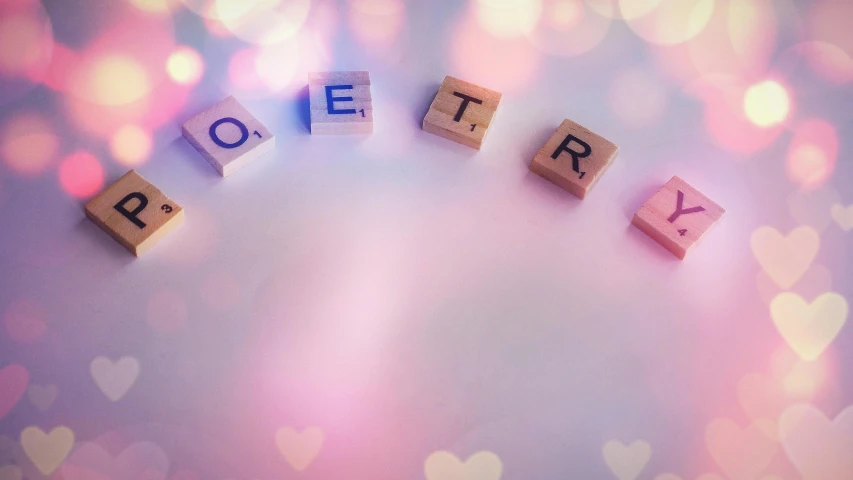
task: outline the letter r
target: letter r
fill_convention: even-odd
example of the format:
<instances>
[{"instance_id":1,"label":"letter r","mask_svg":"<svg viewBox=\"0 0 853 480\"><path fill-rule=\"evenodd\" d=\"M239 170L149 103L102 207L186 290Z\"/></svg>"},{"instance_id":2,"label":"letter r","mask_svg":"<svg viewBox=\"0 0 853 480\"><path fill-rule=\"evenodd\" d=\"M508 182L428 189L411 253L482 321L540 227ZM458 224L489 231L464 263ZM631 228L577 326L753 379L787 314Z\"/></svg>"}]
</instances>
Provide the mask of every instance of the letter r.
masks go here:
<instances>
[{"instance_id":1,"label":"letter r","mask_svg":"<svg viewBox=\"0 0 853 480\"><path fill-rule=\"evenodd\" d=\"M555 151L552 155L552 159L557 159L561 153L565 151L571 155L572 159L572 166L574 171L580 173L579 159L587 157L591 154L592 151L590 145L573 135L569 134ZM576 151L569 148L570 142L575 142L583 148L583 151Z\"/></svg>"}]
</instances>

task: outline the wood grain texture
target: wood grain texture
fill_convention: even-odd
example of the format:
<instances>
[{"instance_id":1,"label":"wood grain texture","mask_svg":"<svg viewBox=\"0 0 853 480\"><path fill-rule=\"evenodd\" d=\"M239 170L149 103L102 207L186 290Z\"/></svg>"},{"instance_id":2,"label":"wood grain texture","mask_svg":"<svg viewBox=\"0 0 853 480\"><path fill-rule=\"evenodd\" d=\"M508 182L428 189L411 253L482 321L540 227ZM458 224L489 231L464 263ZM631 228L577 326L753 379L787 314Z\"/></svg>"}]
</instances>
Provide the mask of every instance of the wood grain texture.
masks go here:
<instances>
[{"instance_id":1,"label":"wood grain texture","mask_svg":"<svg viewBox=\"0 0 853 480\"><path fill-rule=\"evenodd\" d=\"M677 176L674 176L635 213L631 223L644 232L682 260L691 248L700 241L725 213L724 209Z\"/></svg>"},{"instance_id":2,"label":"wood grain texture","mask_svg":"<svg viewBox=\"0 0 853 480\"><path fill-rule=\"evenodd\" d=\"M446 76L423 121L423 130L473 148L480 149L499 106L502 94L453 77Z\"/></svg>"},{"instance_id":3,"label":"wood grain texture","mask_svg":"<svg viewBox=\"0 0 853 480\"><path fill-rule=\"evenodd\" d=\"M153 246L169 232L184 220L184 209L132 169L85 205L86 216L131 252L138 257ZM142 208L143 201L147 202ZM122 208L126 213L122 214Z\"/></svg>"},{"instance_id":4,"label":"wood grain texture","mask_svg":"<svg viewBox=\"0 0 853 480\"><path fill-rule=\"evenodd\" d=\"M618 155L618 146L597 134L566 118L552 136L534 157L530 165L530 170L582 199L591 191ZM574 158L569 150L576 152L578 172L574 169L575 165Z\"/></svg>"},{"instance_id":5,"label":"wood grain texture","mask_svg":"<svg viewBox=\"0 0 853 480\"><path fill-rule=\"evenodd\" d=\"M309 95L311 126L311 133L323 135L356 134L369 134L373 132L373 119L372 96L369 72L363 71L351 72L318 72L309 74ZM326 87L346 87L331 90L332 101L330 106ZM350 111L350 113L336 113L336 111Z\"/></svg>"},{"instance_id":6,"label":"wood grain texture","mask_svg":"<svg viewBox=\"0 0 853 480\"><path fill-rule=\"evenodd\" d=\"M229 97L182 124L182 134L208 162L224 177L238 170L256 158L272 150L275 145L275 138L264 125L253 116L233 97ZM214 130L216 138L211 135L211 128L216 122L220 122Z\"/></svg>"}]
</instances>

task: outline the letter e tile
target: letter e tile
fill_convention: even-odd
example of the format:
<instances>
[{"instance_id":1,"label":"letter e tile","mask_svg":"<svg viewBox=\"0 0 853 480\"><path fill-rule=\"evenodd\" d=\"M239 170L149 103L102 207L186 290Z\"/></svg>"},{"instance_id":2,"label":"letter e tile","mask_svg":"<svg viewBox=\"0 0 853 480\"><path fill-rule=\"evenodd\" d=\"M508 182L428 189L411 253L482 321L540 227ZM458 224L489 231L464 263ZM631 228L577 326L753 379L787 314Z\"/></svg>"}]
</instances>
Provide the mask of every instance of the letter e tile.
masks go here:
<instances>
[{"instance_id":1,"label":"letter e tile","mask_svg":"<svg viewBox=\"0 0 853 480\"><path fill-rule=\"evenodd\" d=\"M309 86L311 129L311 133L315 135L362 134L369 134L373 132L373 113L370 78L368 71L352 71L350 72L319 72L309 74Z\"/></svg>"}]
</instances>

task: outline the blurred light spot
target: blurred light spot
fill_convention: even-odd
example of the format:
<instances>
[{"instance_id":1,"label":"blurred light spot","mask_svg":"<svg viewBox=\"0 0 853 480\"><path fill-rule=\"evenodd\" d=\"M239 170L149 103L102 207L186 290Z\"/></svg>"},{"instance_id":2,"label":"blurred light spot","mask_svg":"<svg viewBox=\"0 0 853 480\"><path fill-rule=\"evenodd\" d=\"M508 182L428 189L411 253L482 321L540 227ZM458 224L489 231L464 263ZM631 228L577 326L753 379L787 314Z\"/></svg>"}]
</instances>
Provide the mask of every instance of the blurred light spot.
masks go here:
<instances>
[{"instance_id":1,"label":"blurred light spot","mask_svg":"<svg viewBox=\"0 0 853 480\"><path fill-rule=\"evenodd\" d=\"M761 127L767 127L782 123L788 116L790 105L789 95L785 88L777 82L772 80L767 80L756 84L748 88L744 97L744 109L747 116L753 123Z\"/></svg>"},{"instance_id":2,"label":"blurred light spot","mask_svg":"<svg viewBox=\"0 0 853 480\"><path fill-rule=\"evenodd\" d=\"M310 8L311 0L216 0L215 5L217 17L227 29L237 37L247 42L262 45L268 45L278 43L295 35L302 26L308 15Z\"/></svg>"},{"instance_id":3,"label":"blurred light spot","mask_svg":"<svg viewBox=\"0 0 853 480\"><path fill-rule=\"evenodd\" d=\"M131 167L135 167L140 165L148 159L152 150L152 143L151 136L145 131L137 125L125 125L116 130L110 141L110 151L117 161L126 166Z\"/></svg>"},{"instance_id":4,"label":"blurred light spot","mask_svg":"<svg viewBox=\"0 0 853 480\"><path fill-rule=\"evenodd\" d=\"M478 23L464 19L457 25L450 44L454 46L451 51L452 64L458 76L474 83L505 94L509 91L521 89L532 84L540 63L540 56L524 38L495 37L481 29Z\"/></svg>"},{"instance_id":5,"label":"blurred light spot","mask_svg":"<svg viewBox=\"0 0 853 480\"><path fill-rule=\"evenodd\" d=\"M583 17L583 10L581 6L578 2L570 0L565 0L552 5L551 12L551 17L554 25L565 29L567 28L571 28L577 25Z\"/></svg>"},{"instance_id":6,"label":"blurred light spot","mask_svg":"<svg viewBox=\"0 0 853 480\"><path fill-rule=\"evenodd\" d=\"M356 37L365 44L388 46L392 45L400 33L405 23L405 6L401 0L350 0L348 22Z\"/></svg>"},{"instance_id":7,"label":"blurred light spot","mask_svg":"<svg viewBox=\"0 0 853 480\"><path fill-rule=\"evenodd\" d=\"M793 50L806 58L806 60L819 75L828 80L835 83L844 83L853 80L853 58L840 48L832 44L824 42L813 41L811 42L803 42L793 47Z\"/></svg>"},{"instance_id":8,"label":"blurred light spot","mask_svg":"<svg viewBox=\"0 0 853 480\"><path fill-rule=\"evenodd\" d=\"M151 296L147 305L147 323L155 332L162 333L171 333L179 329L187 323L188 317L187 303L181 296L169 290L160 290Z\"/></svg>"},{"instance_id":9,"label":"blurred light spot","mask_svg":"<svg viewBox=\"0 0 853 480\"><path fill-rule=\"evenodd\" d=\"M36 340L44 334L47 329L46 320L47 314L44 308L39 304L29 299L18 299L9 304L4 311L3 318L5 328L10 337L17 342L22 343L30 343Z\"/></svg>"},{"instance_id":10,"label":"blurred light spot","mask_svg":"<svg viewBox=\"0 0 853 480\"><path fill-rule=\"evenodd\" d=\"M43 171L50 166L59 149L59 139L55 134L51 125L40 114L25 112L10 116L7 120L0 133L0 153L5 164L17 173L27 175L34 175Z\"/></svg>"},{"instance_id":11,"label":"blurred light spot","mask_svg":"<svg viewBox=\"0 0 853 480\"><path fill-rule=\"evenodd\" d=\"M73 50L59 43L55 43L50 66L42 80L47 87L59 92L64 92L68 90L70 86L70 80L76 73L81 62L80 55Z\"/></svg>"},{"instance_id":12,"label":"blurred light spot","mask_svg":"<svg viewBox=\"0 0 853 480\"><path fill-rule=\"evenodd\" d=\"M204 63L197 51L190 47L182 46L175 50L167 59L166 68L169 75L175 82L184 85L195 85L202 77L204 70Z\"/></svg>"},{"instance_id":13,"label":"blurred light spot","mask_svg":"<svg viewBox=\"0 0 853 480\"><path fill-rule=\"evenodd\" d=\"M59 178L62 188L69 194L78 198L82 198L89 197L97 193L102 189L104 182L104 173L101 165L95 157L91 153L81 151L73 154L65 158L61 163L59 169Z\"/></svg>"},{"instance_id":14,"label":"blurred light spot","mask_svg":"<svg viewBox=\"0 0 853 480\"><path fill-rule=\"evenodd\" d=\"M44 25L38 19L28 15L13 15L6 17L0 16L0 72L11 75L26 77L32 69L44 61L46 47L44 43L45 37ZM47 51L49 55L49 45Z\"/></svg>"},{"instance_id":15,"label":"blurred light spot","mask_svg":"<svg viewBox=\"0 0 853 480\"><path fill-rule=\"evenodd\" d=\"M133 5L139 9L144 11L156 13L166 13L171 11L175 6L177 0L130 0Z\"/></svg>"},{"instance_id":16,"label":"blurred light spot","mask_svg":"<svg viewBox=\"0 0 853 480\"><path fill-rule=\"evenodd\" d=\"M772 0L730 1L726 12L729 42L739 61L748 63L755 59L769 56L775 47L777 32L777 24L775 8Z\"/></svg>"},{"instance_id":17,"label":"blurred light spot","mask_svg":"<svg viewBox=\"0 0 853 480\"><path fill-rule=\"evenodd\" d=\"M792 178L800 183L808 184L820 182L822 178L827 177L827 167L829 162L823 150L818 146L812 144L804 143L792 148L789 154L789 172Z\"/></svg>"},{"instance_id":18,"label":"blurred light spot","mask_svg":"<svg viewBox=\"0 0 853 480\"><path fill-rule=\"evenodd\" d=\"M659 6L663 0L619 0L619 11L621 18L628 20L646 16L659 7Z\"/></svg>"},{"instance_id":19,"label":"blurred light spot","mask_svg":"<svg viewBox=\"0 0 853 480\"><path fill-rule=\"evenodd\" d=\"M205 25L208 32L210 34L214 37L227 38L232 36L232 32L220 21L216 15L210 15L205 17ZM211 10L215 11L215 7L211 7L210 11Z\"/></svg>"},{"instance_id":20,"label":"blurred light spot","mask_svg":"<svg viewBox=\"0 0 853 480\"><path fill-rule=\"evenodd\" d=\"M216 18L217 11L215 5L215 0L181 0L186 7L195 13L207 19Z\"/></svg>"},{"instance_id":21,"label":"blurred light spot","mask_svg":"<svg viewBox=\"0 0 853 480\"><path fill-rule=\"evenodd\" d=\"M63 96L62 104L70 123L82 131L102 138L107 141L111 140L118 127L130 124L138 126L147 132L153 132L159 127L174 120L175 114L183 108L191 91L189 87L169 81L159 83L151 93L132 103L121 105L101 105L83 100L73 95L67 95Z\"/></svg>"},{"instance_id":22,"label":"blurred light spot","mask_svg":"<svg viewBox=\"0 0 853 480\"><path fill-rule=\"evenodd\" d=\"M758 126L749 120L744 110L743 101L746 90L738 87L728 87L722 90L708 88L702 96L705 106L705 121L710 135L716 144L729 151L746 155L750 155L764 148L774 141L782 131L781 126L776 126L767 128Z\"/></svg>"},{"instance_id":23,"label":"blurred light spot","mask_svg":"<svg viewBox=\"0 0 853 480\"><path fill-rule=\"evenodd\" d=\"M682 43L696 36L703 31L711 18L715 8L715 0L660 0L656 6L648 14L630 17L623 14L629 27L639 36L648 42L656 44L667 45ZM620 5L634 3L636 0L623 0Z\"/></svg>"},{"instance_id":24,"label":"blurred light spot","mask_svg":"<svg viewBox=\"0 0 853 480\"><path fill-rule=\"evenodd\" d=\"M750 0L750 2L739 2L737 8L730 2L728 8L715 8L705 28L696 36L683 43L671 45L651 45L650 49L659 69L686 85L689 90L695 91L696 84L712 85L718 89L733 83L742 83L745 78L753 79L766 74L768 64L775 51L777 23L770 0ZM742 109L742 97L738 108Z\"/></svg>"},{"instance_id":25,"label":"blurred light spot","mask_svg":"<svg viewBox=\"0 0 853 480\"><path fill-rule=\"evenodd\" d=\"M289 40L276 45L263 47L259 49L255 58L255 69L257 73L257 77L268 87L270 91L276 92L282 90L290 84L296 71L299 60L299 51L295 41Z\"/></svg>"},{"instance_id":26,"label":"blurred light spot","mask_svg":"<svg viewBox=\"0 0 853 480\"><path fill-rule=\"evenodd\" d=\"M228 67L228 76L233 87L246 90L258 88L264 85L256 70L256 59L259 52L257 48L248 47L236 52L231 56Z\"/></svg>"},{"instance_id":27,"label":"blurred light spot","mask_svg":"<svg viewBox=\"0 0 853 480\"><path fill-rule=\"evenodd\" d=\"M541 0L477 0L472 3L477 20L482 28L493 35L501 37L513 37L529 34L538 22L542 9Z\"/></svg>"},{"instance_id":28,"label":"blurred light spot","mask_svg":"<svg viewBox=\"0 0 853 480\"><path fill-rule=\"evenodd\" d=\"M609 30L612 20L600 14L591 8L581 0L543 0L538 22L529 34L529 38L538 49L551 54L567 56L576 56L590 51L602 41Z\"/></svg>"},{"instance_id":29,"label":"blurred light spot","mask_svg":"<svg viewBox=\"0 0 853 480\"><path fill-rule=\"evenodd\" d=\"M827 1L812 1L807 20L807 31L808 39L814 43L814 49L817 54L812 56L817 71L831 81L842 82L853 80L853 35L850 30L850 20L853 16L853 2L843 0Z\"/></svg>"},{"instance_id":30,"label":"blurred light spot","mask_svg":"<svg viewBox=\"0 0 853 480\"><path fill-rule=\"evenodd\" d=\"M43 7L41 2L28 0L9 1L11 0L0 1L0 86L0 105L13 101L19 100L41 82L51 63L53 47L53 35L52 24Z\"/></svg>"},{"instance_id":31,"label":"blurred light spot","mask_svg":"<svg viewBox=\"0 0 853 480\"><path fill-rule=\"evenodd\" d=\"M789 148L787 158L787 172L790 179L805 189L810 189L818 187L828 180L834 170L838 151L838 140L835 128L826 121L818 119L810 119L801 123L795 128L794 137Z\"/></svg>"},{"instance_id":32,"label":"blurred light spot","mask_svg":"<svg viewBox=\"0 0 853 480\"><path fill-rule=\"evenodd\" d=\"M174 39L175 29L171 15L151 15L134 8L122 8L117 11L114 19L109 22L107 31L100 32L79 52L74 52L65 59L63 67L70 70L64 73L68 80L62 82L65 90L73 96L97 105L110 107L132 105L145 100L151 92L166 82L168 75L164 67L170 54L176 50ZM131 123L126 121L118 124Z\"/></svg>"},{"instance_id":33,"label":"blurred light spot","mask_svg":"<svg viewBox=\"0 0 853 480\"><path fill-rule=\"evenodd\" d=\"M667 107L667 94L662 81L647 71L638 69L632 69L621 73L611 85L609 95L610 105L617 118L628 127L639 128L652 124L661 117Z\"/></svg>"},{"instance_id":34,"label":"blurred light spot","mask_svg":"<svg viewBox=\"0 0 853 480\"><path fill-rule=\"evenodd\" d=\"M89 100L102 105L124 105L135 101L146 95L150 90L151 86L144 68L135 60L126 56L111 55L101 58L96 62L88 76L84 97Z\"/></svg>"},{"instance_id":35,"label":"blurred light spot","mask_svg":"<svg viewBox=\"0 0 853 480\"><path fill-rule=\"evenodd\" d=\"M240 285L232 275L222 271L218 271L206 275L204 279L199 286L199 292L205 304L214 311L223 311L231 309L235 307L241 296L241 289Z\"/></svg>"}]
</instances>

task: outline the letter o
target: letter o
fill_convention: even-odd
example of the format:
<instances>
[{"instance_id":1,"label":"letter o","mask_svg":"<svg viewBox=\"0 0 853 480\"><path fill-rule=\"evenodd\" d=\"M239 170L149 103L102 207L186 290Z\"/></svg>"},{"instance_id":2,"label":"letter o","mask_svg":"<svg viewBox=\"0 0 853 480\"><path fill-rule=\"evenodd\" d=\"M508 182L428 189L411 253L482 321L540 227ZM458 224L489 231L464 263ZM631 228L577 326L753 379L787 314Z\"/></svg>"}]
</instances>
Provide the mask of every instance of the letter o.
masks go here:
<instances>
[{"instance_id":1,"label":"letter o","mask_svg":"<svg viewBox=\"0 0 853 480\"><path fill-rule=\"evenodd\" d=\"M229 149L238 147L245 143L249 137L249 133L247 128L243 123L236 119L231 117L225 117L218 120L211 125L209 130L209 134L211 138L218 146ZM225 142L217 136L216 131L217 127L224 123L231 123L235 125L240 129L241 135L240 139L233 143L227 143Z\"/></svg>"}]
</instances>

